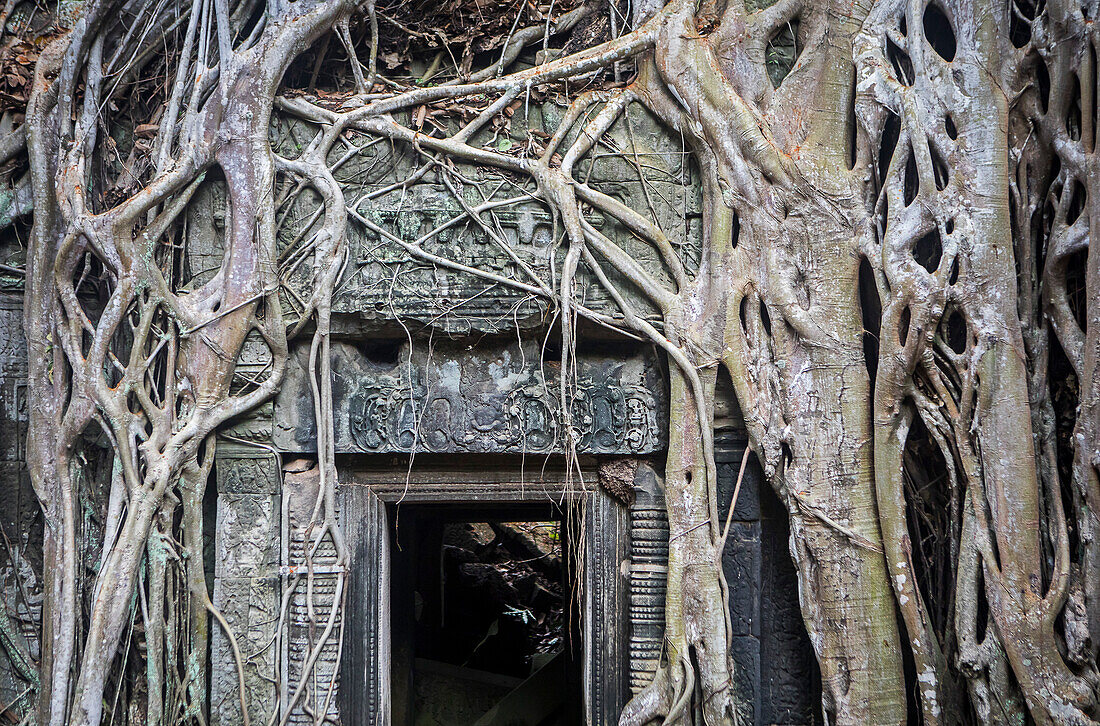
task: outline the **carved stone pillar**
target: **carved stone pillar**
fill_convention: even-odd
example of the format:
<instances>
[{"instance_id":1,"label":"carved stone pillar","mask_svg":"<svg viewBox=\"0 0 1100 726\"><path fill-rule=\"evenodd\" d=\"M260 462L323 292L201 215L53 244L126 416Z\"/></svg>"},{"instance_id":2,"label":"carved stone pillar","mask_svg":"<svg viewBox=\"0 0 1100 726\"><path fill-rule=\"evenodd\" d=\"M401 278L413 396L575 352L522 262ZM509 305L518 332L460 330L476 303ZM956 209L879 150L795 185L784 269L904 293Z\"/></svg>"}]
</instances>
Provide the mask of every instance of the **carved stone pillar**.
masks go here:
<instances>
[{"instance_id":1,"label":"carved stone pillar","mask_svg":"<svg viewBox=\"0 0 1100 726\"><path fill-rule=\"evenodd\" d=\"M281 677L285 692L280 701L281 718L290 710L289 724L314 724L314 715L327 714L335 724L338 720L337 696L341 633L343 625L339 604L345 600L346 578L340 583L336 550L331 537L326 536L316 543L318 531L310 526L320 492L320 472L311 460L288 463L284 481L282 516L283 528L283 586L289 594L286 627L282 634ZM303 679L304 666L318 648L318 653L306 687L294 709L290 709L290 702ZM308 572L312 572L312 582L308 581Z\"/></svg>"},{"instance_id":2,"label":"carved stone pillar","mask_svg":"<svg viewBox=\"0 0 1100 726\"><path fill-rule=\"evenodd\" d=\"M278 659L276 633L280 610L281 486L280 458L272 446L272 404L267 404L246 417L230 423L220 432L215 467L218 500L215 533L215 556L213 602L229 623L242 657L247 701L251 723L266 723L277 705ZM216 621L212 619L210 719L212 726L229 726L241 723L237 666L228 637ZM254 341L247 343L239 358L238 378L257 374L265 368L266 350Z\"/></svg>"},{"instance_id":3,"label":"carved stone pillar","mask_svg":"<svg viewBox=\"0 0 1100 726\"><path fill-rule=\"evenodd\" d=\"M583 613L585 634L585 692L587 724L614 724L626 703L627 675L624 661L627 650L627 638L620 618L627 608L627 569L629 565L629 530L627 509L602 489L597 489L587 499L585 536L587 552L584 573L586 606Z\"/></svg>"},{"instance_id":4,"label":"carved stone pillar","mask_svg":"<svg viewBox=\"0 0 1100 726\"><path fill-rule=\"evenodd\" d=\"M631 547L630 592L630 610L631 632L629 648L630 660L630 688L635 695L649 683L659 664L664 628L665 602L669 531L663 493L663 482L655 470L646 463L637 468L634 483L635 500L630 509Z\"/></svg>"},{"instance_id":5,"label":"carved stone pillar","mask_svg":"<svg viewBox=\"0 0 1100 726\"><path fill-rule=\"evenodd\" d=\"M349 629L343 656L344 662L356 666L345 669L340 692L340 708L344 713L359 714L357 721L365 726L390 726L390 640L389 587L389 535L386 506L373 492L361 488L349 490L344 488L340 496L346 523L346 534L351 550L352 570L345 610L359 621Z\"/></svg>"},{"instance_id":6,"label":"carved stone pillar","mask_svg":"<svg viewBox=\"0 0 1100 726\"><path fill-rule=\"evenodd\" d=\"M761 682L761 624L763 620L761 591L764 568L761 546L760 470L753 459L747 467L731 520L730 532L722 556L722 565L729 589L732 636L731 653L734 663L734 685L742 724L762 723ZM631 508L630 686L637 694L651 681L662 656L669 535L662 477L648 465L638 467L634 482L635 501ZM719 519L724 523L729 512L743 453L747 444L744 431L722 431L716 438L716 462L718 469ZM775 658L787 658L786 654L776 653Z\"/></svg>"}]
</instances>

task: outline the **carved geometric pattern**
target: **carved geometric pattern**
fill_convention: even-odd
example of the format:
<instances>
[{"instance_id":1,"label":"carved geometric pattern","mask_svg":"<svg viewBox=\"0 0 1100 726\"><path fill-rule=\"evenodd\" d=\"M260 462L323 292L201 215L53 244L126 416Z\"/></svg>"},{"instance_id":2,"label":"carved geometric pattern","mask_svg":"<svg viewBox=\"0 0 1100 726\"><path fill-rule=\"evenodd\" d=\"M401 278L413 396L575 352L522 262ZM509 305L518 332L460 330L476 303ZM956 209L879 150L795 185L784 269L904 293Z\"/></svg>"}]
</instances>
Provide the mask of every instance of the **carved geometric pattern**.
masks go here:
<instances>
[{"instance_id":1,"label":"carved geometric pattern","mask_svg":"<svg viewBox=\"0 0 1100 726\"><path fill-rule=\"evenodd\" d=\"M633 693L638 693L651 681L660 661L663 641L669 530L663 497L656 472L647 465L641 465L635 475L635 500L630 509L631 531L630 606L631 634L629 647L630 659L630 686Z\"/></svg>"},{"instance_id":2,"label":"carved geometric pattern","mask_svg":"<svg viewBox=\"0 0 1100 726\"><path fill-rule=\"evenodd\" d=\"M339 607L344 600L337 573L337 552L330 536L315 544L318 528L310 526L320 490L320 479L316 469L300 473L288 473L284 479L282 520L284 533L282 579L285 588L296 578L300 578L287 603L287 625L283 640L282 675L285 710L287 698L301 683L307 658L324 637L333 608L337 609L330 636L325 641L310 673L306 674L309 686L286 722L290 724L314 724L314 717L323 714L334 723L340 722L337 701L339 673L340 639L344 619ZM307 579L312 572L312 583Z\"/></svg>"}]
</instances>

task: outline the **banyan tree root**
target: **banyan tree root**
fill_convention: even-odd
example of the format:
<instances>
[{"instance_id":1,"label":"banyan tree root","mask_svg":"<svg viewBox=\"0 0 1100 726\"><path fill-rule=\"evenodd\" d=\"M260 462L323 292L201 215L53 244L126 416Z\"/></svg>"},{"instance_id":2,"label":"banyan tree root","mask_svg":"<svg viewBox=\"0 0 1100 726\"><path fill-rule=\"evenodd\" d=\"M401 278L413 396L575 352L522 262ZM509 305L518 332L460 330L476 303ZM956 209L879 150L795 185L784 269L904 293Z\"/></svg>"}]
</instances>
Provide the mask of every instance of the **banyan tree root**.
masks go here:
<instances>
[{"instance_id":1,"label":"banyan tree root","mask_svg":"<svg viewBox=\"0 0 1100 726\"><path fill-rule=\"evenodd\" d=\"M262 23L240 38L254 8L199 1L150 17L146 35L135 35L115 3L89 3L70 32L59 37L39 62L28 110L27 146L35 192L35 215L29 252L26 324L33 405L27 451L33 484L49 518L46 607L50 620L44 631L43 686L38 707L40 723L100 724L107 685L124 630L135 615L131 608L154 518L184 500L184 512L200 509L205 486L184 486L184 472L195 467L208 472L213 453L211 435L219 425L267 400L279 385L286 358L286 333L279 304L272 195L274 169L267 140L272 101L287 65L351 6L337 2L269 9ZM118 102L116 76L140 73L151 48L186 23L175 79L165 103L155 162L139 191L112 207L93 197L103 108ZM118 497L126 507L102 549L100 570L90 586L91 607L85 622L81 620L74 481L82 435L95 422L115 447ZM224 261L214 278L195 290L179 291L174 274L173 229L205 174L214 168L224 176L228 205ZM230 383L238 352L250 331L257 331L273 355L272 369L243 391L231 392ZM108 292L100 310L88 310L80 287L93 264L102 269ZM191 594L199 602L181 626L193 629L209 605L203 577L189 577L203 588ZM192 688L184 713L201 718L206 687ZM159 713L165 680L151 679L150 710ZM188 659L188 681L201 683L207 676L201 659ZM202 548L191 532L186 543L200 564ZM190 646L206 649L205 639Z\"/></svg>"}]
</instances>

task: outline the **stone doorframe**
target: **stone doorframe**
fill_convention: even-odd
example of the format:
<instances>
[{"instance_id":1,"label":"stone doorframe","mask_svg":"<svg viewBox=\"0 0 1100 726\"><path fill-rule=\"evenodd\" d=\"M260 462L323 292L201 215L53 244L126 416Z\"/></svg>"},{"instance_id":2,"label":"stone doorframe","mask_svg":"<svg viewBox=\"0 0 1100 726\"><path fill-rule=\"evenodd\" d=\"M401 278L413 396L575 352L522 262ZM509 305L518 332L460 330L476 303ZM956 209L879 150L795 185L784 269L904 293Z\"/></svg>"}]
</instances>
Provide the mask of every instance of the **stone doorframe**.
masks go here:
<instances>
[{"instance_id":1,"label":"stone doorframe","mask_svg":"<svg viewBox=\"0 0 1100 726\"><path fill-rule=\"evenodd\" d=\"M365 637L345 641L340 686L340 711L370 726L390 726L390 655L389 590L388 586L389 540L386 504L405 503L459 504L463 505L547 503L579 505L584 513L583 629L584 647L584 710L587 725L614 724L628 697L629 585L630 526L628 508L598 486L595 466L585 467L568 482L564 471L531 463L527 468L495 466L482 460L456 463L454 456L443 466L416 467L407 475L403 466L392 466L392 457L388 467L349 467L341 470L340 509L351 557L347 613L365 613L367 621Z\"/></svg>"}]
</instances>

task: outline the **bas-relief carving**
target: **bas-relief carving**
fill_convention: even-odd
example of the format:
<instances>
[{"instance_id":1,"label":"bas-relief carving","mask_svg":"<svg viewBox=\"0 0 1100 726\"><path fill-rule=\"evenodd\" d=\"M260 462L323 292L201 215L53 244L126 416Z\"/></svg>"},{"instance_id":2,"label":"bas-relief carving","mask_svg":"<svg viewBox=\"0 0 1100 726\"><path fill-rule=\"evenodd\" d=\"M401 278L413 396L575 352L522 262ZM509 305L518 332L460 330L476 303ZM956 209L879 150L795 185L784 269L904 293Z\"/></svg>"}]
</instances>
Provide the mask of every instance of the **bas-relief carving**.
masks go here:
<instances>
[{"instance_id":1,"label":"bas-relief carving","mask_svg":"<svg viewBox=\"0 0 1100 726\"><path fill-rule=\"evenodd\" d=\"M558 400L559 371L555 363L543 361L535 344L459 348L414 346L411 355L403 347L392 363L376 363L351 344L333 343L333 385L336 451L355 452L532 453L559 452L563 446L563 423ZM622 357L581 355L577 365L577 380L570 408L578 450L585 453L644 454L663 449L665 411L661 371L655 359L639 354ZM308 351L303 346L292 355L286 378L275 403L275 445L284 451L310 451L316 447L312 396L305 371Z\"/></svg>"},{"instance_id":2,"label":"bas-relief carving","mask_svg":"<svg viewBox=\"0 0 1100 726\"><path fill-rule=\"evenodd\" d=\"M273 577L278 567L279 523L278 498L271 495L239 493L222 493L219 498L217 522L215 577Z\"/></svg>"},{"instance_id":3,"label":"bas-relief carving","mask_svg":"<svg viewBox=\"0 0 1100 726\"><path fill-rule=\"evenodd\" d=\"M25 376L27 367L27 352L22 320L22 298L13 296L0 294L0 376Z\"/></svg>"},{"instance_id":4,"label":"bas-relief carving","mask_svg":"<svg viewBox=\"0 0 1100 726\"><path fill-rule=\"evenodd\" d=\"M225 616L247 661L245 668L245 683L248 690L250 717L265 722L274 702L276 677L276 655L273 643L279 606L278 560L280 536L279 497L268 494L232 490L239 480L233 471L240 466L246 482L256 481L254 475L270 461L251 457L237 459L221 456L218 460L219 494L215 541L215 571L214 602ZM236 663L225 633L216 627L213 634L211 660L214 677L211 686L211 717L213 724L241 724ZM248 485L241 489L261 488Z\"/></svg>"},{"instance_id":5,"label":"bas-relief carving","mask_svg":"<svg viewBox=\"0 0 1100 726\"><path fill-rule=\"evenodd\" d=\"M219 493L279 494L281 490L281 483L279 479L278 461L274 453L253 448L225 443L219 444L215 469Z\"/></svg>"},{"instance_id":6,"label":"bas-relief carving","mask_svg":"<svg viewBox=\"0 0 1100 726\"><path fill-rule=\"evenodd\" d=\"M470 208L511 199L516 200L478 212L479 221L468 216L435 170L407 188L385 189L411 176L423 161L415 150L400 144L365 144L361 152L343 160L343 150L330 161L342 161L333 173L347 200L365 218L407 243L419 243L429 253L530 285L532 273L546 281L553 280L552 269L561 265L562 228L544 206L527 196L534 184L497 171L456 162L456 188ZM545 301L522 290L416 260L397 244L351 220L346 229L350 263L333 292L334 325L352 325L358 330L393 330L394 319L420 322L453 335L477 332L501 333L544 324L549 309ZM697 268L702 231L700 188L681 139L668 133L641 106L633 106L612 128L599 152L579 164L578 177L594 188L653 218L673 243L689 271ZM658 252L619 223L589 209L585 217L659 279L667 280ZM292 204L278 233L281 248L296 246L311 233L320 197L306 189ZM214 269L220 197L211 193L201 225L203 242L194 247L194 268L200 279ZM553 131L565 110L549 104L529 107L512 118L514 141L518 146L531 128ZM275 118L274 140L278 152L294 157L313 129L284 118ZM582 264L578 277L579 293L587 306L617 317L619 311ZM609 270L637 311L659 322L657 311L625 281ZM308 262L288 278L293 297L308 298ZM507 141L486 136L471 140L475 145L492 141L498 145ZM574 138L576 130L565 141L564 149Z\"/></svg>"},{"instance_id":7,"label":"bas-relief carving","mask_svg":"<svg viewBox=\"0 0 1100 726\"><path fill-rule=\"evenodd\" d=\"M8 295L0 295L0 423L0 461L25 461L25 437L28 417L26 392L27 353L22 320L22 298Z\"/></svg>"},{"instance_id":8,"label":"bas-relief carving","mask_svg":"<svg viewBox=\"0 0 1100 726\"><path fill-rule=\"evenodd\" d=\"M222 577L215 580L213 600L233 631L245 662L244 668L249 714L252 723L266 723L277 702L275 637L279 615L279 590L277 578L235 577ZM210 719L215 726L239 726L243 721L240 711L238 673L229 641L222 628L214 626L212 630L211 655L211 690Z\"/></svg>"},{"instance_id":9,"label":"bas-relief carving","mask_svg":"<svg viewBox=\"0 0 1100 726\"><path fill-rule=\"evenodd\" d=\"M271 446L273 427L272 418L274 410L274 405L270 400L249 412L228 422L220 428L218 432L221 439L232 444L250 445L253 447L266 448Z\"/></svg>"},{"instance_id":10,"label":"bas-relief carving","mask_svg":"<svg viewBox=\"0 0 1100 726\"><path fill-rule=\"evenodd\" d=\"M235 372L239 375L244 374L250 378L270 365L272 358L270 349L258 331L252 330L247 336L237 358Z\"/></svg>"},{"instance_id":11,"label":"bas-relief carving","mask_svg":"<svg viewBox=\"0 0 1100 726\"><path fill-rule=\"evenodd\" d=\"M275 634L279 613L280 492L281 486L278 460L273 453L237 443L221 443L218 448L215 470L218 492L218 507L215 534L215 574L213 599L228 621L246 662L245 680L251 719L255 723L265 723L274 708L278 678ZM227 638L219 627L212 634L211 657L211 723L221 726L241 723L236 663Z\"/></svg>"},{"instance_id":12,"label":"bas-relief carving","mask_svg":"<svg viewBox=\"0 0 1100 726\"><path fill-rule=\"evenodd\" d=\"M0 461L25 461L25 440L28 421L27 398L27 385L23 374L9 374L0 374L0 425Z\"/></svg>"}]
</instances>

